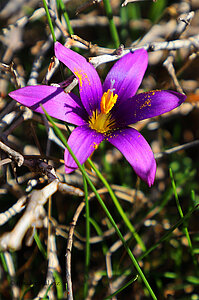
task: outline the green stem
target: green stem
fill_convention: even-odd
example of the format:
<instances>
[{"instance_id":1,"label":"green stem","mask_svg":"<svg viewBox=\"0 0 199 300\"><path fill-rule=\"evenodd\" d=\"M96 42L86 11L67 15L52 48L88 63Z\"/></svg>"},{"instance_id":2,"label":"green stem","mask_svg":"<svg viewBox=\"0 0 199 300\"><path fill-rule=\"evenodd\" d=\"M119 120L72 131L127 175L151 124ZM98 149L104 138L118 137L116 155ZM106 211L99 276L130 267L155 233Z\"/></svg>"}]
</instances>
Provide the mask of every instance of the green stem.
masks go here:
<instances>
[{"instance_id":1,"label":"green stem","mask_svg":"<svg viewBox=\"0 0 199 300\"><path fill-rule=\"evenodd\" d=\"M110 4L109 0L103 0L105 11L109 21L109 25L110 31L112 38L113 41L116 48L118 48L120 44L119 38L118 34L117 29L114 22L113 17L112 9Z\"/></svg>"},{"instance_id":2,"label":"green stem","mask_svg":"<svg viewBox=\"0 0 199 300\"><path fill-rule=\"evenodd\" d=\"M133 235L135 239L140 246L143 252L147 251L146 250L146 248L142 240L139 235L136 231L134 227L128 218L118 200L110 186L106 179L103 176L99 171L91 160L92 159L88 159L88 161L91 166L97 175L106 187L113 201L115 206L123 220L126 225L130 231Z\"/></svg>"},{"instance_id":3,"label":"green stem","mask_svg":"<svg viewBox=\"0 0 199 300\"><path fill-rule=\"evenodd\" d=\"M5 257L3 251L0 251L0 258L4 269L6 273L8 282L9 282L10 284L11 280L9 273L8 268Z\"/></svg>"},{"instance_id":4,"label":"green stem","mask_svg":"<svg viewBox=\"0 0 199 300\"><path fill-rule=\"evenodd\" d=\"M90 217L90 222L92 226L93 226L96 231L98 235L98 236L102 236L103 234L103 232L100 227L97 223L96 221L91 218ZM102 240L102 250L104 255L106 255L108 250L108 248L106 244L105 245L105 240Z\"/></svg>"},{"instance_id":5,"label":"green stem","mask_svg":"<svg viewBox=\"0 0 199 300\"><path fill-rule=\"evenodd\" d=\"M34 238L38 248L42 254L45 259L47 259L47 253L41 242L39 237L37 233L37 230L35 230Z\"/></svg>"},{"instance_id":6,"label":"green stem","mask_svg":"<svg viewBox=\"0 0 199 300\"><path fill-rule=\"evenodd\" d=\"M73 28L71 26L68 14L65 8L65 6L63 2L63 0L57 0L58 5L59 3L59 7L60 7L64 17L68 30L68 31L70 35L74 34Z\"/></svg>"},{"instance_id":7,"label":"green stem","mask_svg":"<svg viewBox=\"0 0 199 300\"><path fill-rule=\"evenodd\" d=\"M45 0L43 0L43 4L46 12L46 14L48 21L52 36L54 42L56 42L56 39L54 30L52 22L49 11L48 7Z\"/></svg>"},{"instance_id":8,"label":"green stem","mask_svg":"<svg viewBox=\"0 0 199 300\"><path fill-rule=\"evenodd\" d=\"M56 134L57 134L64 144L72 157L78 166L83 175L86 179L92 190L94 192L97 199L99 203L103 209L112 225L114 227L117 234L119 238L122 242L126 250L136 269L143 281L151 296L154 300L158 300L154 293L147 280L139 265L130 249L127 244L122 234L118 228L117 225L114 220L96 189L92 182L88 176L84 168L79 162L69 146L68 145L62 133L59 129L55 124L51 117L49 116L41 104L41 106L47 118L50 122L51 123Z\"/></svg>"},{"instance_id":9,"label":"green stem","mask_svg":"<svg viewBox=\"0 0 199 300\"><path fill-rule=\"evenodd\" d=\"M179 200L178 196L175 182L172 170L171 168L169 169L171 181L174 194L174 195L176 202L177 207L179 212L180 217L183 218L184 216ZM188 230L187 226L184 226L183 231L187 239L188 244L189 246L190 252L193 259L193 261L195 265L196 266L197 266L197 262L195 257L194 254L191 240Z\"/></svg>"},{"instance_id":10,"label":"green stem","mask_svg":"<svg viewBox=\"0 0 199 300\"><path fill-rule=\"evenodd\" d=\"M174 225L171 227L172 228L165 233L160 239L160 240L151 247L144 253L140 256L138 260L140 261L141 260L145 257L155 249L163 242L167 240L174 230L177 228L187 220L192 214L192 213L198 209L199 205L197 205L191 210L182 218Z\"/></svg>"},{"instance_id":11,"label":"green stem","mask_svg":"<svg viewBox=\"0 0 199 300\"><path fill-rule=\"evenodd\" d=\"M111 299L119 293L126 288L131 284L137 280L138 276L135 277L131 279L131 280L127 282L128 283L122 286L122 287L112 294L105 298L105 300Z\"/></svg>"},{"instance_id":12,"label":"green stem","mask_svg":"<svg viewBox=\"0 0 199 300\"><path fill-rule=\"evenodd\" d=\"M57 271L54 271L53 274L54 279L56 288L57 295L57 299L59 300L63 299L63 284L62 279L60 275Z\"/></svg>"},{"instance_id":13,"label":"green stem","mask_svg":"<svg viewBox=\"0 0 199 300\"><path fill-rule=\"evenodd\" d=\"M84 191L85 197L85 202L86 220L86 245L85 266L85 270L84 287L84 299L88 298L87 297L88 291L88 279L90 260L90 223L89 218L90 220L89 206L88 195L88 191L87 182L85 176L83 176Z\"/></svg>"}]
</instances>

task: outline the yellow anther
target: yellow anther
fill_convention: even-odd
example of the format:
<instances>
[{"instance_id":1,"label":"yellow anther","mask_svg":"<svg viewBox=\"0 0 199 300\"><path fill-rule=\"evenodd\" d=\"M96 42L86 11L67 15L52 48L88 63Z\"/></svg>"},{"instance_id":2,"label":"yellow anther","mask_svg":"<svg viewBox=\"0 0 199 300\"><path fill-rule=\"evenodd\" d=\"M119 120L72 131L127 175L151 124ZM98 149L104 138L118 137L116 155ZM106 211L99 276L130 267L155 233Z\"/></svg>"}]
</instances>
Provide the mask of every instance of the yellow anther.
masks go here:
<instances>
[{"instance_id":1,"label":"yellow anther","mask_svg":"<svg viewBox=\"0 0 199 300\"><path fill-rule=\"evenodd\" d=\"M104 93L101 99L100 108L101 108L101 112L105 114L108 114L109 112L113 107L117 100L118 96L117 94L114 95L112 90L109 89L108 91Z\"/></svg>"},{"instance_id":2,"label":"yellow anther","mask_svg":"<svg viewBox=\"0 0 199 300\"><path fill-rule=\"evenodd\" d=\"M89 121L90 128L96 130L97 132L104 133L108 132L114 128L116 124L115 120L113 119L112 118L110 114L98 113L100 112L95 111L91 117Z\"/></svg>"}]
</instances>

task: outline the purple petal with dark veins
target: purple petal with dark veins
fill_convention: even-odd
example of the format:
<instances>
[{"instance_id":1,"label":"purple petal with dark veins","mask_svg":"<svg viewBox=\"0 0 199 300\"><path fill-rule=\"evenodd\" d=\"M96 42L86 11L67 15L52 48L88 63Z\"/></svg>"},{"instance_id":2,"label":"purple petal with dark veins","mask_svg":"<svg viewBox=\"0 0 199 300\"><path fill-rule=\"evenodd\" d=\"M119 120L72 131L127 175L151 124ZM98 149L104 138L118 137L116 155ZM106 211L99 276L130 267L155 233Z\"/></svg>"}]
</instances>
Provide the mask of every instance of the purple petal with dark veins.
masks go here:
<instances>
[{"instance_id":1,"label":"purple petal with dark veins","mask_svg":"<svg viewBox=\"0 0 199 300\"><path fill-rule=\"evenodd\" d=\"M139 132L132 128L125 128L120 130L115 131L111 134L107 138L110 143L120 150L120 151L131 165L138 176L143 180L150 186L153 184L155 178L156 170L156 164L153 153L151 148L147 142L144 138Z\"/></svg>"},{"instance_id":2,"label":"purple petal with dark veins","mask_svg":"<svg viewBox=\"0 0 199 300\"><path fill-rule=\"evenodd\" d=\"M83 164L98 146L102 141L104 138L103 134L97 132L91 129L86 125L75 128L74 130L73 130L68 140L68 144L75 155L81 164ZM70 173L76 169L78 168L78 167L74 160L67 149L66 148L64 157L65 161L65 169L66 173Z\"/></svg>"},{"instance_id":3,"label":"purple petal with dark veins","mask_svg":"<svg viewBox=\"0 0 199 300\"><path fill-rule=\"evenodd\" d=\"M186 100L186 96L174 91L164 90L160 91L151 91L143 93L136 95L120 104L112 113L118 124L123 127L137 122L141 120L161 115L174 109L180 105Z\"/></svg>"},{"instance_id":4,"label":"purple petal with dark veins","mask_svg":"<svg viewBox=\"0 0 199 300\"><path fill-rule=\"evenodd\" d=\"M107 76L103 85L103 91L105 92L112 87L112 82L114 82L113 88L115 88L115 92L118 96L117 105L122 102L126 99L134 96L142 80L147 67L148 61L148 55L146 50L141 49L134 52L130 52L116 62L112 68L107 75Z\"/></svg>"},{"instance_id":5,"label":"purple petal with dark veins","mask_svg":"<svg viewBox=\"0 0 199 300\"><path fill-rule=\"evenodd\" d=\"M54 117L61 120L77 125L82 125L86 123L88 117L87 113L78 97L72 93L67 94L60 88L52 86L37 85L35 86L28 86L14 91L9 93L9 96L23 105L28 107L34 111L41 113L44 113L40 105L42 105L50 116Z\"/></svg>"},{"instance_id":6,"label":"purple petal with dark veins","mask_svg":"<svg viewBox=\"0 0 199 300\"><path fill-rule=\"evenodd\" d=\"M74 74L77 78L79 82L79 86L80 96L83 104L85 108L89 115L91 115L93 111L100 108L100 102L102 95L102 85L100 79L96 70L84 57L77 53L65 47L57 41L55 44L55 53L56 57L70 69Z\"/></svg>"}]
</instances>

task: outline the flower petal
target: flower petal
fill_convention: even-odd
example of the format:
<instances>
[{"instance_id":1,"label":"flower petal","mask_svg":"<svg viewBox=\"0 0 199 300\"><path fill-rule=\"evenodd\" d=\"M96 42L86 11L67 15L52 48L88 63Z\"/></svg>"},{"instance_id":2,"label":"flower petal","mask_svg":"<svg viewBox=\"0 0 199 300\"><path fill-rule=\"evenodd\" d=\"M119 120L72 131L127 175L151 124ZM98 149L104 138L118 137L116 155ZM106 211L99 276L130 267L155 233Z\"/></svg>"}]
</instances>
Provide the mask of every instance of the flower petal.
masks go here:
<instances>
[{"instance_id":1,"label":"flower petal","mask_svg":"<svg viewBox=\"0 0 199 300\"><path fill-rule=\"evenodd\" d=\"M147 142L144 138L139 132L132 128L127 128L113 132L108 138L108 141L121 151L127 160L131 165L139 177L146 182L150 187L153 183L155 178L156 168L156 164L152 150Z\"/></svg>"},{"instance_id":2,"label":"flower petal","mask_svg":"<svg viewBox=\"0 0 199 300\"><path fill-rule=\"evenodd\" d=\"M75 128L71 134L68 140L68 144L75 155L82 165L93 152L102 141L104 138L103 134L97 132L91 129L86 125ZM70 173L76 169L78 168L78 167L74 160L67 149L66 148L64 157L65 161L65 169L66 173Z\"/></svg>"},{"instance_id":3,"label":"flower petal","mask_svg":"<svg viewBox=\"0 0 199 300\"><path fill-rule=\"evenodd\" d=\"M133 96L131 99L128 99L119 105L113 112L113 116L117 121L120 126L126 126L137 122L141 120L157 116L168 112L182 104L185 100L187 96L174 91L164 90L162 91L151 91Z\"/></svg>"},{"instance_id":4,"label":"flower petal","mask_svg":"<svg viewBox=\"0 0 199 300\"><path fill-rule=\"evenodd\" d=\"M67 94L60 88L52 86L37 85L35 86L28 86L14 91L8 94L9 96L23 105L28 107L33 110L40 113L44 113L40 105L41 103L49 115L58 119L77 125L81 125L85 124L88 117L86 112L79 98L71 93Z\"/></svg>"},{"instance_id":5,"label":"flower petal","mask_svg":"<svg viewBox=\"0 0 199 300\"><path fill-rule=\"evenodd\" d=\"M100 79L97 72L93 66L82 56L75 52L65 47L57 41L55 44L55 53L56 57L70 69L74 74L77 78L79 82L80 94L82 102L85 108L89 115L91 115L93 111L100 108L100 102L102 95L102 87Z\"/></svg>"},{"instance_id":6,"label":"flower petal","mask_svg":"<svg viewBox=\"0 0 199 300\"><path fill-rule=\"evenodd\" d=\"M148 55L146 50L141 49L134 52L130 52L116 62L112 68L107 75L103 87L104 92L111 88L112 82L115 81L113 88L115 88L115 91L118 95L117 105L118 104L128 98L134 96L142 80L147 67L148 61Z\"/></svg>"}]
</instances>

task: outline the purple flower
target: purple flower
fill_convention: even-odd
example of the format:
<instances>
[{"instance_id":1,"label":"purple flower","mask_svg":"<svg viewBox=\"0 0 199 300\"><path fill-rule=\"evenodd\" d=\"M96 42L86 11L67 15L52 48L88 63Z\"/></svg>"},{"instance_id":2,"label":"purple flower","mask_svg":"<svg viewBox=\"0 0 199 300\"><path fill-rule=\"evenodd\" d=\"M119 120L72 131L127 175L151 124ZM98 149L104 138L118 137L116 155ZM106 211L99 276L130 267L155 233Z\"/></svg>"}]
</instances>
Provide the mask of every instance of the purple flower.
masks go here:
<instances>
[{"instance_id":1,"label":"purple flower","mask_svg":"<svg viewBox=\"0 0 199 300\"><path fill-rule=\"evenodd\" d=\"M79 81L79 90L81 99L72 93L65 93L63 89L57 87L40 85L36 86L28 86L12 92L9 95L15 100L37 112L44 113L40 105L41 103L50 116L77 125L71 134L68 140L68 144L82 165L103 140L107 140L120 150L137 174L142 179L147 182L150 187L153 184L156 171L156 164L152 150L147 142L139 132L128 126L144 119L154 117L167 112L179 106L186 99L185 95L172 91L152 91L135 95L144 75L148 62L148 57L147 52L143 49L137 50L126 55L116 62L108 74L102 86L102 84L96 70L84 57L56 42L55 45L55 56L72 71ZM78 167L66 148L65 153L65 168L67 174L73 171Z\"/></svg>"}]
</instances>

